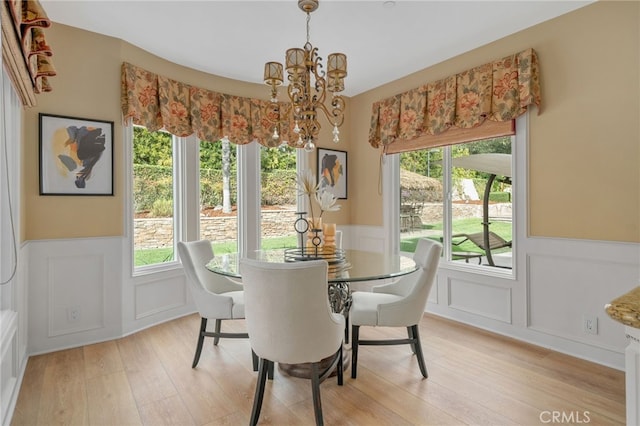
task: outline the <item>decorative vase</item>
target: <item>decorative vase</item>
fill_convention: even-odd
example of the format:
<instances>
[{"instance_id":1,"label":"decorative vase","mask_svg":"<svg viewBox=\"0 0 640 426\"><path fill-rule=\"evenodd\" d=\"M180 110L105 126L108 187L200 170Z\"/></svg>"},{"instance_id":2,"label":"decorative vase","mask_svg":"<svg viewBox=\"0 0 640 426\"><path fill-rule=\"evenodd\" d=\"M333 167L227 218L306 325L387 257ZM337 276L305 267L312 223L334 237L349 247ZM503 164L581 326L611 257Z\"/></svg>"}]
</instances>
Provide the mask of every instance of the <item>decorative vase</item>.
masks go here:
<instances>
[{"instance_id":1,"label":"decorative vase","mask_svg":"<svg viewBox=\"0 0 640 426\"><path fill-rule=\"evenodd\" d=\"M323 226L323 247L325 252L331 253L335 252L336 246L335 238L336 232L336 223L324 223Z\"/></svg>"}]
</instances>

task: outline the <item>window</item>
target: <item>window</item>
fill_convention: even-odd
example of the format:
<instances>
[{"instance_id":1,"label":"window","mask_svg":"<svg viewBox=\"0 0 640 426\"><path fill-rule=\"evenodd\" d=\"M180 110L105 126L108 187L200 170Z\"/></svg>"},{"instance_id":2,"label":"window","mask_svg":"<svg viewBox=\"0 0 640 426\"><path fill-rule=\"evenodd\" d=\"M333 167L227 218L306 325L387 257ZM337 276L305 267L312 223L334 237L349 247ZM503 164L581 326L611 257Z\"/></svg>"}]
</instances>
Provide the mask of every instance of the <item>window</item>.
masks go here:
<instances>
[{"instance_id":1,"label":"window","mask_svg":"<svg viewBox=\"0 0 640 426\"><path fill-rule=\"evenodd\" d=\"M178 152L177 137L163 131L149 132L145 128L135 126L133 130L133 198L134 224L133 228L134 268L146 267L176 261L176 219L178 206L176 192L178 180L177 165Z\"/></svg>"},{"instance_id":2,"label":"window","mask_svg":"<svg viewBox=\"0 0 640 426\"><path fill-rule=\"evenodd\" d=\"M295 247L297 243L297 235L293 226L296 219L297 203L296 176L297 168L296 149L286 146L282 146L278 148L268 148L261 145L261 245L262 249Z\"/></svg>"},{"instance_id":3,"label":"window","mask_svg":"<svg viewBox=\"0 0 640 426\"><path fill-rule=\"evenodd\" d=\"M199 219L200 239L207 239L213 242L214 253L229 253L238 251L238 208L237 146L226 139L212 143L200 140L199 147L200 174L199 179L200 192L199 205Z\"/></svg>"},{"instance_id":4,"label":"window","mask_svg":"<svg viewBox=\"0 0 640 426\"><path fill-rule=\"evenodd\" d=\"M293 226L298 201L295 181L297 168L306 163L300 154L301 150L285 147L267 149L255 143L239 146L225 139L214 142L199 141L196 136L177 137L163 131L149 132L144 127L133 126L125 139L130 146L132 177L129 185L131 192L132 253L133 273L140 274L165 270L176 265L176 243L182 240L208 239L212 241L215 253L226 253L267 248L296 246L296 235Z\"/></svg>"},{"instance_id":5,"label":"window","mask_svg":"<svg viewBox=\"0 0 640 426\"><path fill-rule=\"evenodd\" d=\"M512 137L503 137L433 149L407 152L400 154L400 251L413 252L419 238L424 236L443 242L445 249L443 253L447 261L460 265L473 265L482 267L512 269L513 225L512 201L514 197L512 183Z\"/></svg>"}]
</instances>

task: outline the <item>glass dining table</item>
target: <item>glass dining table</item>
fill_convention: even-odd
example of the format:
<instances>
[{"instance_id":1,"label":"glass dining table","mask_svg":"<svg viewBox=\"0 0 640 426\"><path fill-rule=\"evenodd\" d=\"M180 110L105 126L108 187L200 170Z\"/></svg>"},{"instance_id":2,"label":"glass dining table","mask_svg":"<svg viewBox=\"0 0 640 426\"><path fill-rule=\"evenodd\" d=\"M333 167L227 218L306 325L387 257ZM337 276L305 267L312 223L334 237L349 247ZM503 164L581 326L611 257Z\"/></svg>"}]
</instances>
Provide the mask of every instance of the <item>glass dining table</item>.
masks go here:
<instances>
[{"instance_id":1,"label":"glass dining table","mask_svg":"<svg viewBox=\"0 0 640 426\"><path fill-rule=\"evenodd\" d=\"M355 282L380 280L396 278L416 271L418 267L412 258L406 256L357 250L347 250L337 249L328 253L317 254L302 252L298 249L274 249L248 252L245 257L257 260L269 262L302 261L320 259L325 259L328 263L328 297L333 310L338 313L347 313L351 298L349 284ZM242 279L239 269L239 261L241 257L238 253L223 253L216 255L206 266L210 271L236 279Z\"/></svg>"}]
</instances>

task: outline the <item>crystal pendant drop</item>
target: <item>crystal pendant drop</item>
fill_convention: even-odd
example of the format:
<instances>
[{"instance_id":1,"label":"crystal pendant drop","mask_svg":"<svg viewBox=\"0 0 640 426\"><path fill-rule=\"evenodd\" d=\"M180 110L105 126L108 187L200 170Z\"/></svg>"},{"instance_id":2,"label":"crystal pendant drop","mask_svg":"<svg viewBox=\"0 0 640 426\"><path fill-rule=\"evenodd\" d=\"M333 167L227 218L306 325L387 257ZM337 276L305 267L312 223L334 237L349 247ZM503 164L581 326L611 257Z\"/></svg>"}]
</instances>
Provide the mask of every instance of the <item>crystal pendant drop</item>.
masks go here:
<instances>
[{"instance_id":1,"label":"crystal pendant drop","mask_svg":"<svg viewBox=\"0 0 640 426\"><path fill-rule=\"evenodd\" d=\"M300 130L297 119L295 122L295 125L293 131L294 133L299 134L300 132Z\"/></svg>"},{"instance_id":2,"label":"crystal pendant drop","mask_svg":"<svg viewBox=\"0 0 640 426\"><path fill-rule=\"evenodd\" d=\"M339 131L337 125L334 124L333 133L333 141L334 143L338 143L339 141Z\"/></svg>"},{"instance_id":3,"label":"crystal pendant drop","mask_svg":"<svg viewBox=\"0 0 640 426\"><path fill-rule=\"evenodd\" d=\"M301 136L300 134L297 142L298 147L299 146L302 146L303 145L303 141Z\"/></svg>"},{"instance_id":4,"label":"crystal pendant drop","mask_svg":"<svg viewBox=\"0 0 640 426\"><path fill-rule=\"evenodd\" d=\"M309 153L314 151L315 147L315 145L312 139L310 138L309 138L306 143L304 147L305 152Z\"/></svg>"},{"instance_id":5,"label":"crystal pendant drop","mask_svg":"<svg viewBox=\"0 0 640 426\"><path fill-rule=\"evenodd\" d=\"M277 141L279 139L279 135L277 129L277 127L274 127L274 131L272 137L273 139Z\"/></svg>"}]
</instances>

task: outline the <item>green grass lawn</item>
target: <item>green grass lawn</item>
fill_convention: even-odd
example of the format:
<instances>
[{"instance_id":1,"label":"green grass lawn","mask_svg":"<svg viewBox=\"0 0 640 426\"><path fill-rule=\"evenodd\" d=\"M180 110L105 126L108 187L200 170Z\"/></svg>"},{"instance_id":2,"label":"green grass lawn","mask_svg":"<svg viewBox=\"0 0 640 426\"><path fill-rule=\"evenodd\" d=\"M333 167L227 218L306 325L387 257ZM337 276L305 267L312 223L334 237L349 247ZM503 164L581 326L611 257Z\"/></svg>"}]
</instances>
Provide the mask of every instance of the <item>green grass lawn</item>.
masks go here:
<instances>
[{"instance_id":1,"label":"green grass lawn","mask_svg":"<svg viewBox=\"0 0 640 426\"><path fill-rule=\"evenodd\" d=\"M173 252L172 248L155 249L136 250L134 256L135 267L163 263L173 259ZM297 246L297 235L291 235L293 236L266 238L262 240L263 249L288 248ZM237 242L231 241L232 242L213 243L213 249L215 254L232 253L237 251Z\"/></svg>"}]
</instances>

